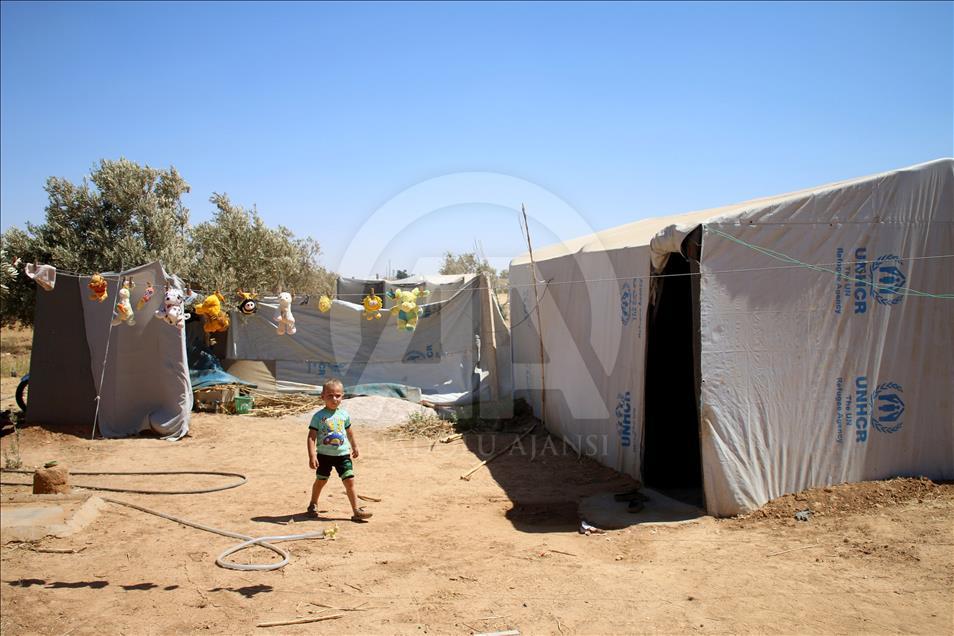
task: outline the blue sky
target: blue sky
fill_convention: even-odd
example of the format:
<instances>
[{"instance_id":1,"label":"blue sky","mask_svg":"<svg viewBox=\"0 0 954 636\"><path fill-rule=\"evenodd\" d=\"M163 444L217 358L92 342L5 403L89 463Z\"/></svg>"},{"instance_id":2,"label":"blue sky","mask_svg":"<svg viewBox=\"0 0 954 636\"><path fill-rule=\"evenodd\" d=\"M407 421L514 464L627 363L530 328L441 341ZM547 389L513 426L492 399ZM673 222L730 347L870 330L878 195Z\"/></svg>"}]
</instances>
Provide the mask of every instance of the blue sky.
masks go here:
<instances>
[{"instance_id":1,"label":"blue sky","mask_svg":"<svg viewBox=\"0 0 954 636\"><path fill-rule=\"evenodd\" d=\"M459 4L3 3L0 65L0 214L3 228L42 221L48 175L79 181L100 158L126 158L155 167L176 166L193 188L185 200L195 224L212 217L211 193L227 192L235 203L256 207L266 221L320 241L323 264L353 276L399 268L432 273L442 251L472 251L476 242L498 268L526 249L516 216L522 200L528 203L535 245L644 218L728 204L954 155L954 3Z\"/></svg>"}]
</instances>

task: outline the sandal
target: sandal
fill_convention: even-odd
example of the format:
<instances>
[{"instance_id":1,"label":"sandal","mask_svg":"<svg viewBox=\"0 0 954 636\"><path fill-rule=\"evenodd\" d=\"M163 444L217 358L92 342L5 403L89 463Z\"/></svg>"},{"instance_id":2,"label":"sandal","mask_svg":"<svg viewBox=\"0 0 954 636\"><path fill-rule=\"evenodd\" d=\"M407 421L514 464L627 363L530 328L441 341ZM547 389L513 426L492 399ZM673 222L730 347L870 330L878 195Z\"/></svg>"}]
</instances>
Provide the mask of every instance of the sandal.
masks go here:
<instances>
[{"instance_id":1,"label":"sandal","mask_svg":"<svg viewBox=\"0 0 954 636\"><path fill-rule=\"evenodd\" d=\"M640 501L634 500L629 503L627 508L627 512L632 513L639 513L645 508L644 504Z\"/></svg>"},{"instance_id":2,"label":"sandal","mask_svg":"<svg viewBox=\"0 0 954 636\"><path fill-rule=\"evenodd\" d=\"M647 501L648 497L640 492L639 488L637 488L627 492L614 494L614 500L619 502L642 501Z\"/></svg>"},{"instance_id":3,"label":"sandal","mask_svg":"<svg viewBox=\"0 0 954 636\"><path fill-rule=\"evenodd\" d=\"M365 508L358 508L354 513L351 520L355 522L363 522L372 517L373 513L364 509Z\"/></svg>"}]
</instances>

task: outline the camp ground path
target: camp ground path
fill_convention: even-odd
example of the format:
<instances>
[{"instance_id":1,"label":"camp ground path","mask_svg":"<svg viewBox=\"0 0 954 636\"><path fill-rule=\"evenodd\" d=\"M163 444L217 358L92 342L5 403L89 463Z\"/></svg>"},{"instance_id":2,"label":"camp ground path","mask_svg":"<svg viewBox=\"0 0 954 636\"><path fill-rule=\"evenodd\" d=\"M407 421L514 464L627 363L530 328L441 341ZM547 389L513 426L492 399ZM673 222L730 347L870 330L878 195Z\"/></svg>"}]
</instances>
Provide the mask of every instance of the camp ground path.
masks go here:
<instances>
[{"instance_id":1,"label":"camp ground path","mask_svg":"<svg viewBox=\"0 0 954 636\"><path fill-rule=\"evenodd\" d=\"M313 633L462 634L517 630L522 634L739 633L951 633L954 615L954 486L927 484L902 493L880 483L829 488L822 503L802 494L743 519L703 518L676 526L635 526L606 534L579 535L576 505L586 495L628 489L628 478L550 445L540 432L524 439L517 452L504 454L464 481L459 478L490 452L515 438L513 433L486 434L449 444L393 436L370 427L356 426L362 456L355 462L358 491L381 500L366 504L375 514L368 524L353 524L341 483L333 478L320 505L321 520L304 517L310 483L303 418L273 419L200 414L194 417L191 436L176 443L146 438L91 441L80 435L29 427L20 432L20 453L27 467L55 459L74 470L210 470L243 473L249 483L234 489L204 495L118 495L114 497L219 528L257 536L333 530L334 538L281 544L291 552L291 563L276 572L242 572L216 567L215 558L237 541L108 503L86 527L70 536L2 545L1 634L296 634ZM110 484L142 489L200 488L225 483L216 477L118 479ZM241 562L269 562L276 556L256 547L234 557ZM315 623L258 628L258 624L341 615ZM819 511L807 523L793 520L790 508L803 506ZM26 489L3 486L4 500ZM1 446L8 452L14 436L5 435Z\"/></svg>"}]
</instances>

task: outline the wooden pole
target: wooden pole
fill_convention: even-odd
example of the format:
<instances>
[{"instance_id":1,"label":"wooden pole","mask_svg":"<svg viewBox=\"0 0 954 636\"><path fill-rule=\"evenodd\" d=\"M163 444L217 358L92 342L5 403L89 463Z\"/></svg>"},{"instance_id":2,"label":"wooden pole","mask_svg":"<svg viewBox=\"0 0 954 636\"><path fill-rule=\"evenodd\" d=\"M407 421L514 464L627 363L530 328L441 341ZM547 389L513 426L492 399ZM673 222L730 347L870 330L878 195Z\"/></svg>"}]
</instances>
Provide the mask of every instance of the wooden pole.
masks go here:
<instances>
[{"instance_id":1,"label":"wooden pole","mask_svg":"<svg viewBox=\"0 0 954 636\"><path fill-rule=\"evenodd\" d=\"M536 299L535 307L537 318L538 331L540 342L541 382L541 421L546 427L546 394L544 342L542 320L540 309L540 304L542 300L539 295L537 289L537 276L535 263L526 212L526 205L522 203L522 211L531 265L531 275L533 282L534 295Z\"/></svg>"}]
</instances>

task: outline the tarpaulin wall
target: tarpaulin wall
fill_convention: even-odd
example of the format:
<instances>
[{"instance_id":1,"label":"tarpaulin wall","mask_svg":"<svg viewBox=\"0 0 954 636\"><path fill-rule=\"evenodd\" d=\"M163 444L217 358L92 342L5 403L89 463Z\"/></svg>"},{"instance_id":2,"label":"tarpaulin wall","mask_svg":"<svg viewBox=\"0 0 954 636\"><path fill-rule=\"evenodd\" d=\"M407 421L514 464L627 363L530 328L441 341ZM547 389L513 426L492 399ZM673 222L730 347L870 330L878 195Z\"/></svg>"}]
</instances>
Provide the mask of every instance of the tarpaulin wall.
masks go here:
<instances>
[{"instance_id":1,"label":"tarpaulin wall","mask_svg":"<svg viewBox=\"0 0 954 636\"><path fill-rule=\"evenodd\" d=\"M501 356L509 362L509 339L505 326L496 330L496 348L491 347L494 342L479 343L484 323L495 320L485 295L490 293L484 278L470 277L469 282L457 288L457 293L442 302L422 302L416 331L397 330L397 318L384 310L380 319L366 320L360 304L336 300L327 314L310 305L292 307L297 329L294 335L277 336L275 320L276 305L268 299L261 301L256 315L245 316L233 310L228 339L228 359L226 366L229 372L261 385L266 375L273 374L277 390L317 390L328 378L337 377L347 385L382 383L398 383L420 388L429 400L439 403L470 402L477 394L481 380L478 365L481 345L497 361ZM509 398L511 391L509 373L498 372L485 379L494 383L499 393ZM245 374L254 368L259 375L254 379ZM261 361L261 365L250 365L248 361Z\"/></svg>"},{"instance_id":2,"label":"tarpaulin wall","mask_svg":"<svg viewBox=\"0 0 954 636\"><path fill-rule=\"evenodd\" d=\"M622 472L639 477L642 433L646 304L649 268L649 249L644 247L582 252L542 261L536 268L538 282L535 290L529 262L510 266L511 302L511 330L515 397L523 397L545 421L549 430L580 452ZM547 412L543 412L542 390L545 372ZM543 332L544 362L541 366L540 332Z\"/></svg>"},{"instance_id":3,"label":"tarpaulin wall","mask_svg":"<svg viewBox=\"0 0 954 636\"><path fill-rule=\"evenodd\" d=\"M954 479L954 300L931 296L954 291L954 179L951 161L937 163L747 211L730 220L718 220L704 225L701 289L702 444L705 492L710 512L723 516L750 510L775 497L810 487L903 475L924 475L936 479ZM823 264L821 270L776 259L738 241L786 254L806 264Z\"/></svg>"},{"instance_id":4,"label":"tarpaulin wall","mask_svg":"<svg viewBox=\"0 0 954 636\"><path fill-rule=\"evenodd\" d=\"M170 438L178 438L188 432L192 399L183 332L153 317L162 299L161 291L167 276L158 262L123 272L136 284L132 297L137 324L110 326L120 275L109 275L108 299L101 303L89 300L88 277L60 276L53 291L38 290L27 420L38 423L77 424L89 423L91 432L97 392L100 396L97 430L105 437L123 437L149 430ZM159 290L142 309L136 311L136 301L150 282Z\"/></svg>"}]
</instances>

